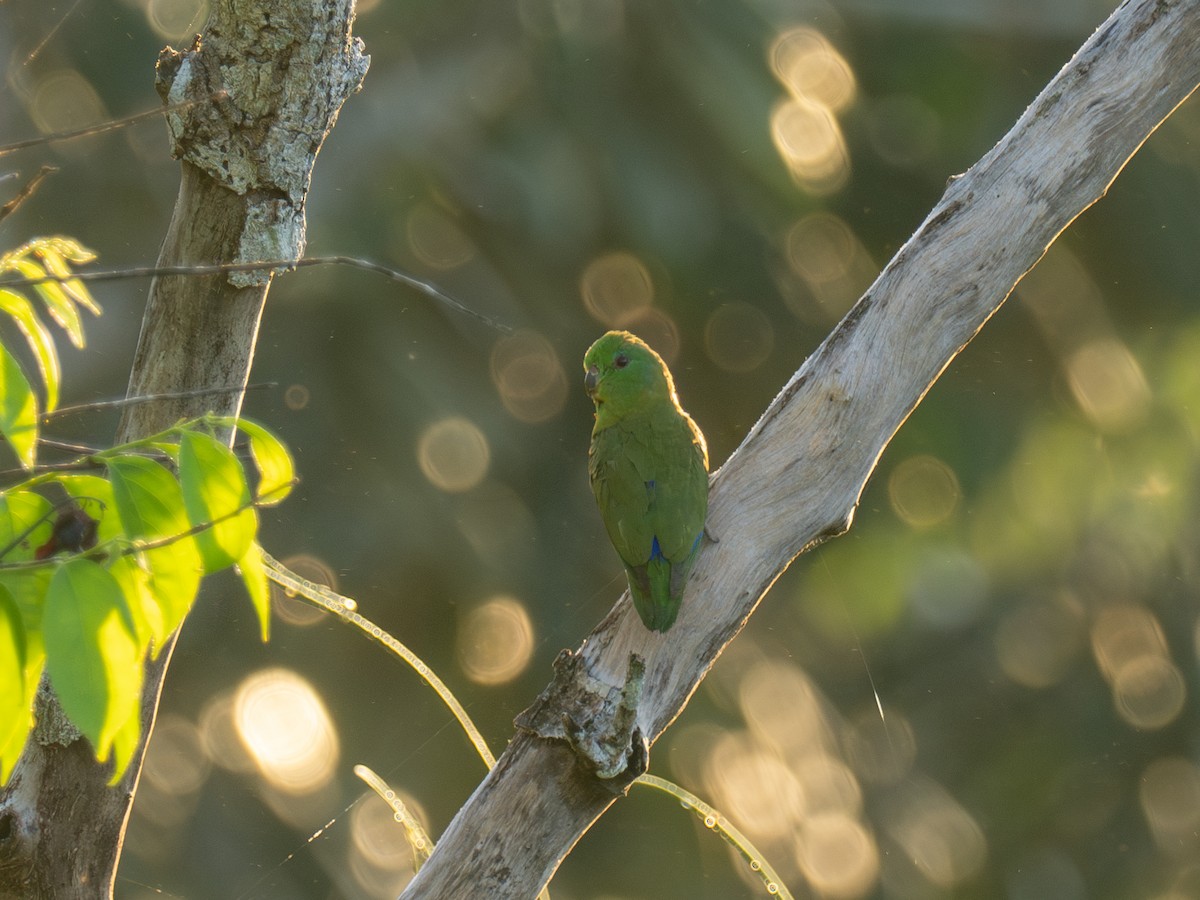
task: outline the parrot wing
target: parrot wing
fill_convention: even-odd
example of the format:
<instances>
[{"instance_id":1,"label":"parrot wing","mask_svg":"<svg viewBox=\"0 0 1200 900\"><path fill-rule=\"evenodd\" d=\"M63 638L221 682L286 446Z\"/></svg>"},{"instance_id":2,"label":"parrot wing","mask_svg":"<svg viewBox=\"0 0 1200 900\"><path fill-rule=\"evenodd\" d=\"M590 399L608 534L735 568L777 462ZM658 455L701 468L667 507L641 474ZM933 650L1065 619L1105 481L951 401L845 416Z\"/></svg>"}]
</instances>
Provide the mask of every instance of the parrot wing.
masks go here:
<instances>
[{"instance_id":1,"label":"parrot wing","mask_svg":"<svg viewBox=\"0 0 1200 900\"><path fill-rule=\"evenodd\" d=\"M593 488L607 531L628 572L633 600L645 624L653 630L666 631L675 620L685 580L699 548L707 510L707 459L703 441L686 415L670 404L644 416L631 417L594 435L588 462Z\"/></svg>"},{"instance_id":2,"label":"parrot wing","mask_svg":"<svg viewBox=\"0 0 1200 900\"><path fill-rule=\"evenodd\" d=\"M644 458L639 431L616 425L594 435L589 456L589 473L594 494L610 539L624 564L629 567L643 566L649 561L654 537L650 517L650 491L647 487L644 470L635 460Z\"/></svg>"},{"instance_id":3,"label":"parrot wing","mask_svg":"<svg viewBox=\"0 0 1200 900\"><path fill-rule=\"evenodd\" d=\"M648 510L651 532L658 542L660 554L673 565L682 564L692 555L704 526L707 509L708 478L703 449L694 442L688 419L672 407L653 418L645 431L649 436L637 449L645 448L645 459L634 458L635 464L645 477L650 495Z\"/></svg>"}]
</instances>

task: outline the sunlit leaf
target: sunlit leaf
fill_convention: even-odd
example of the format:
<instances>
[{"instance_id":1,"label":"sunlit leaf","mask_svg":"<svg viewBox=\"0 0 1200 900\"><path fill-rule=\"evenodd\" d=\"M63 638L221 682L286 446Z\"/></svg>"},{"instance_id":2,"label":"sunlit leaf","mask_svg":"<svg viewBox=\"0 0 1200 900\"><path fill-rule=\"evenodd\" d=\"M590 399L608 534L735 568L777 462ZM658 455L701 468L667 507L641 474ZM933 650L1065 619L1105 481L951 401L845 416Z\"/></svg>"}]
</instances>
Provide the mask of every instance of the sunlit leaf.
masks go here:
<instances>
[{"instance_id":1,"label":"sunlit leaf","mask_svg":"<svg viewBox=\"0 0 1200 900\"><path fill-rule=\"evenodd\" d=\"M21 674L14 677L8 665L0 662L0 695L4 696L0 713L0 783L6 782L23 749L33 721L33 702L43 670L45 654L41 626L46 590L50 580L50 570L38 569L25 572L0 572L0 607L7 607L3 617L8 621L0 630L20 628L20 637L12 643L19 644ZM9 692L19 685L20 697L16 698ZM5 654L7 648L0 646L0 658ZM6 644L6 639L0 635L0 645Z\"/></svg>"},{"instance_id":2,"label":"sunlit leaf","mask_svg":"<svg viewBox=\"0 0 1200 900\"><path fill-rule=\"evenodd\" d=\"M51 246L60 255L76 265L84 264L94 261L97 257L96 253L80 244L73 239L61 236L57 236L43 239L41 243Z\"/></svg>"},{"instance_id":3,"label":"sunlit leaf","mask_svg":"<svg viewBox=\"0 0 1200 900\"><path fill-rule=\"evenodd\" d=\"M31 303L22 295L6 289L0 289L0 311L8 314L14 321L24 336L38 364L46 389L46 412L52 411L57 407L61 375L59 360L50 332L36 314Z\"/></svg>"},{"instance_id":4,"label":"sunlit leaf","mask_svg":"<svg viewBox=\"0 0 1200 900\"><path fill-rule=\"evenodd\" d=\"M25 680L26 648L25 627L15 600L7 589L0 585L0 783L7 782L13 761L8 759L3 749L19 738L22 744L31 725L32 711L26 700Z\"/></svg>"},{"instance_id":5,"label":"sunlit leaf","mask_svg":"<svg viewBox=\"0 0 1200 900\"><path fill-rule=\"evenodd\" d=\"M28 716L14 725L16 725L6 738L0 740L0 786L6 783L23 750L33 723L32 710Z\"/></svg>"},{"instance_id":6,"label":"sunlit leaf","mask_svg":"<svg viewBox=\"0 0 1200 900\"><path fill-rule=\"evenodd\" d=\"M106 759L114 739L137 705L141 690L143 647L138 644L120 586L109 572L90 560L78 558L61 565L51 580L47 593L43 624L47 670L58 697L69 718L91 742L99 759Z\"/></svg>"},{"instance_id":7,"label":"sunlit leaf","mask_svg":"<svg viewBox=\"0 0 1200 900\"><path fill-rule=\"evenodd\" d=\"M29 617L25 616L25 658L24 679L25 687L22 708L26 711L13 729L4 740L0 740L0 773L7 779L25 747L25 738L29 736L29 730L34 724L34 698L37 694L37 685L42 681L42 669L46 663L46 651L42 646L42 630L29 631Z\"/></svg>"},{"instance_id":8,"label":"sunlit leaf","mask_svg":"<svg viewBox=\"0 0 1200 900\"><path fill-rule=\"evenodd\" d=\"M133 619L136 635L141 643L149 644L155 657L162 648L170 632L166 627L166 620L163 608L158 601L151 584L151 573L140 565L135 555L118 557L107 567L120 586Z\"/></svg>"},{"instance_id":9,"label":"sunlit leaf","mask_svg":"<svg viewBox=\"0 0 1200 900\"><path fill-rule=\"evenodd\" d=\"M295 477L294 465L290 454L282 442L269 431L256 423L242 419L238 421L238 427L250 438L250 453L260 474L256 498L261 503L272 505L280 502L290 493Z\"/></svg>"},{"instance_id":10,"label":"sunlit leaf","mask_svg":"<svg viewBox=\"0 0 1200 900\"><path fill-rule=\"evenodd\" d=\"M36 251L49 273L62 280L59 283L68 296L76 303L95 315L101 315L101 309L89 292L83 282L77 278L71 278L72 272L64 257L68 257L74 262L89 262L96 258L94 254L72 241L60 238L42 241L37 244Z\"/></svg>"},{"instance_id":11,"label":"sunlit leaf","mask_svg":"<svg viewBox=\"0 0 1200 900\"><path fill-rule=\"evenodd\" d=\"M194 539L185 533L190 529L179 483L162 465L141 457L123 456L105 460L112 480L114 500L126 532L131 539L155 543L169 537L170 542L139 554L149 569L151 588L163 614L162 628L168 635L177 628L189 609L198 588L203 565Z\"/></svg>"},{"instance_id":12,"label":"sunlit leaf","mask_svg":"<svg viewBox=\"0 0 1200 900\"><path fill-rule=\"evenodd\" d=\"M183 497L189 520L193 526L212 523L211 527L196 534L195 538L207 572L217 571L238 561L247 551L257 530L257 516L250 504L250 496L241 465L230 449L209 435L201 432L186 431L181 435L179 463Z\"/></svg>"},{"instance_id":13,"label":"sunlit leaf","mask_svg":"<svg viewBox=\"0 0 1200 900\"><path fill-rule=\"evenodd\" d=\"M65 330L72 343L78 348L86 346L81 317L75 304L59 284L53 281L44 281L34 285L34 289L42 300L51 318ZM45 278L48 273L39 265L31 260L15 260L15 266L24 277L32 279Z\"/></svg>"},{"instance_id":14,"label":"sunlit leaf","mask_svg":"<svg viewBox=\"0 0 1200 900\"><path fill-rule=\"evenodd\" d=\"M141 701L139 688L139 696L135 697L132 706L123 724L114 735L112 741L113 773L109 781L110 786L115 785L121 778L136 754L141 739Z\"/></svg>"},{"instance_id":15,"label":"sunlit leaf","mask_svg":"<svg viewBox=\"0 0 1200 900\"><path fill-rule=\"evenodd\" d=\"M16 360L4 347L0 344L0 432L10 445L23 467L32 468L36 459L36 448L38 433L38 415L36 398L29 383Z\"/></svg>"},{"instance_id":16,"label":"sunlit leaf","mask_svg":"<svg viewBox=\"0 0 1200 900\"><path fill-rule=\"evenodd\" d=\"M269 640L270 622L270 595L268 581L264 564L262 547L256 542L252 542L244 555L238 560L237 565L260 623L261 635L264 642Z\"/></svg>"}]
</instances>

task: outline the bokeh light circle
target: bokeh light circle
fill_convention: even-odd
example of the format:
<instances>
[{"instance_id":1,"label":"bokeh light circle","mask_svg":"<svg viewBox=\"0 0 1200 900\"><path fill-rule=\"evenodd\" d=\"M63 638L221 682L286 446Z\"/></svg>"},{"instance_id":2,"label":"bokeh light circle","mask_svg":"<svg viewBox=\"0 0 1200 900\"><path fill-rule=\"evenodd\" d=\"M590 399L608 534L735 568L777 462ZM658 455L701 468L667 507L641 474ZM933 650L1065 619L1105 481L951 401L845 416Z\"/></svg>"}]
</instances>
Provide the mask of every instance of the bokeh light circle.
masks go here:
<instances>
[{"instance_id":1,"label":"bokeh light circle","mask_svg":"<svg viewBox=\"0 0 1200 900\"><path fill-rule=\"evenodd\" d=\"M1115 672L1112 685L1115 706L1121 717L1132 726L1145 730L1159 729L1169 724L1182 712L1187 695L1183 676L1171 661L1161 656L1145 654L1129 661Z\"/></svg>"},{"instance_id":2,"label":"bokeh light circle","mask_svg":"<svg viewBox=\"0 0 1200 900\"><path fill-rule=\"evenodd\" d=\"M1038 600L1031 600L1019 605L1001 618L994 639L997 659L1005 675L1015 683L1031 688L1045 688L1057 683L1066 675L1082 643L1082 630L1079 615L1065 604Z\"/></svg>"},{"instance_id":3,"label":"bokeh light circle","mask_svg":"<svg viewBox=\"0 0 1200 900\"><path fill-rule=\"evenodd\" d=\"M837 281L848 276L859 249L858 239L844 220L834 214L822 211L810 214L799 220L788 230L785 239L785 248L788 261L795 271L812 284L819 285Z\"/></svg>"},{"instance_id":4,"label":"bokeh light circle","mask_svg":"<svg viewBox=\"0 0 1200 900\"><path fill-rule=\"evenodd\" d=\"M845 183L849 175L849 158L840 127L832 114L827 108L805 100L792 98L777 104L770 118L771 134L776 147L797 183L813 194L824 195L834 192Z\"/></svg>"},{"instance_id":5,"label":"bokeh light circle","mask_svg":"<svg viewBox=\"0 0 1200 900\"><path fill-rule=\"evenodd\" d=\"M478 485L486 475L490 461L490 449L487 439L479 428L466 418L456 416L443 419L426 428L419 439L417 452L420 468L428 480L439 489L453 493L466 491Z\"/></svg>"},{"instance_id":6,"label":"bokeh light circle","mask_svg":"<svg viewBox=\"0 0 1200 900\"><path fill-rule=\"evenodd\" d=\"M597 257L586 266L580 280L580 288L585 307L592 316L610 328L625 327L632 316L652 303L654 294L653 282L645 265L633 254L623 251L617 251Z\"/></svg>"},{"instance_id":7,"label":"bokeh light circle","mask_svg":"<svg viewBox=\"0 0 1200 900\"><path fill-rule=\"evenodd\" d=\"M1103 430L1110 432L1124 431L1141 422L1147 413L1151 400L1151 392L1139 363L1125 344L1113 339L1102 339L1085 344L1070 355L1066 363L1068 384L1080 408L1093 423Z\"/></svg>"},{"instance_id":8,"label":"bokeh light circle","mask_svg":"<svg viewBox=\"0 0 1200 900\"><path fill-rule=\"evenodd\" d=\"M51 133L82 128L95 124L106 118L106 111L98 93L87 78L74 69L60 69L49 73L38 80L34 88L29 111L31 117L41 132Z\"/></svg>"},{"instance_id":9,"label":"bokeh light circle","mask_svg":"<svg viewBox=\"0 0 1200 900\"><path fill-rule=\"evenodd\" d=\"M1184 850L1195 847L1195 837L1200 828L1200 772L1192 762L1182 757L1162 757L1151 762L1142 773L1138 789L1139 801L1144 815L1157 841L1164 850Z\"/></svg>"},{"instance_id":10,"label":"bokeh light circle","mask_svg":"<svg viewBox=\"0 0 1200 900\"><path fill-rule=\"evenodd\" d=\"M532 622L523 604L513 597L501 596L492 599L470 611L460 623L457 639L458 658L467 676L477 684L498 685L511 681L526 669L532 657L534 636Z\"/></svg>"},{"instance_id":11,"label":"bokeh light circle","mask_svg":"<svg viewBox=\"0 0 1200 900\"><path fill-rule=\"evenodd\" d=\"M272 581L269 584L273 611L281 620L295 626L302 627L310 626L323 619L327 614L323 610L308 602L297 598L292 592ZM339 588L336 573L327 563L315 556L307 554L297 554L281 561L284 566L305 580L327 587L336 592Z\"/></svg>"},{"instance_id":12,"label":"bokeh light circle","mask_svg":"<svg viewBox=\"0 0 1200 900\"><path fill-rule=\"evenodd\" d=\"M297 411L305 408L308 404L310 400L310 392L306 385L300 384L292 384L287 387L284 393L284 402L286 407L290 410Z\"/></svg>"},{"instance_id":13,"label":"bokeh light circle","mask_svg":"<svg viewBox=\"0 0 1200 900\"><path fill-rule=\"evenodd\" d=\"M531 330L522 330L501 338L493 346L490 358L491 377L506 410L519 421L531 424L547 421L560 413L566 402L568 391L566 375L556 352L548 340L539 333Z\"/></svg>"},{"instance_id":14,"label":"bokeh light circle","mask_svg":"<svg viewBox=\"0 0 1200 900\"><path fill-rule=\"evenodd\" d=\"M797 27L782 32L773 42L769 51L769 57L775 74L791 93L835 111L842 110L853 101L856 91L854 74L846 60L821 33L811 28Z\"/></svg>"},{"instance_id":15,"label":"bokeh light circle","mask_svg":"<svg viewBox=\"0 0 1200 900\"><path fill-rule=\"evenodd\" d=\"M831 812L812 816L805 821L798 842L798 861L806 878L820 896L835 898L855 898L863 896L876 881L879 871L879 854L873 838L860 821L846 813Z\"/></svg>"},{"instance_id":16,"label":"bokeh light circle","mask_svg":"<svg viewBox=\"0 0 1200 900\"><path fill-rule=\"evenodd\" d=\"M746 373L754 370L764 363L770 355L774 344L774 329L770 321L760 309L748 303L739 302L723 304L709 316L705 326L705 342L706 352L715 365L726 371L737 373Z\"/></svg>"},{"instance_id":17,"label":"bokeh light circle","mask_svg":"<svg viewBox=\"0 0 1200 900\"><path fill-rule=\"evenodd\" d=\"M469 238L462 230L444 211L427 204L417 204L409 213L406 223L406 236L409 247L422 262L436 269L447 270L457 268L472 259L475 254L475 249Z\"/></svg>"},{"instance_id":18,"label":"bokeh light circle","mask_svg":"<svg viewBox=\"0 0 1200 900\"><path fill-rule=\"evenodd\" d=\"M925 529L941 523L949 518L957 507L961 494L957 477L947 464L931 455L917 455L904 460L893 469L888 480L888 494L891 507L900 520L914 529Z\"/></svg>"},{"instance_id":19,"label":"bokeh light circle","mask_svg":"<svg viewBox=\"0 0 1200 900\"><path fill-rule=\"evenodd\" d=\"M165 40L173 42L183 40L203 28L209 16L210 6L208 0L149 0L146 4L146 14L147 22L157 35Z\"/></svg>"},{"instance_id":20,"label":"bokeh light circle","mask_svg":"<svg viewBox=\"0 0 1200 900\"><path fill-rule=\"evenodd\" d=\"M389 803L373 791L367 791L353 808L350 820L351 837L355 849L373 864L382 868L396 868L412 863L412 851L405 838L403 828L396 820L396 815ZM427 814L414 799L406 794L399 797L407 810L428 830Z\"/></svg>"},{"instance_id":21,"label":"bokeh light circle","mask_svg":"<svg viewBox=\"0 0 1200 900\"><path fill-rule=\"evenodd\" d=\"M333 776L339 754L339 742L335 729L323 702L309 683L294 672L279 667L256 672L245 679L236 691L234 699L234 720L237 732L264 780L275 789L288 794L308 794L326 785Z\"/></svg>"},{"instance_id":22,"label":"bokeh light circle","mask_svg":"<svg viewBox=\"0 0 1200 900\"><path fill-rule=\"evenodd\" d=\"M154 728L153 741L148 749L141 776L158 791L174 796L187 795L199 790L207 778L212 765L200 730L191 722L178 715L168 714L160 717Z\"/></svg>"},{"instance_id":23,"label":"bokeh light circle","mask_svg":"<svg viewBox=\"0 0 1200 900\"><path fill-rule=\"evenodd\" d=\"M718 740L711 750L705 764L705 781L718 806L754 837L777 838L791 834L803 815L805 803L802 787L793 772L780 757L745 734L730 733Z\"/></svg>"},{"instance_id":24,"label":"bokeh light circle","mask_svg":"<svg viewBox=\"0 0 1200 900\"><path fill-rule=\"evenodd\" d=\"M936 886L948 889L967 881L983 866L987 856L987 843L981 828L972 816L940 786L930 782L918 782L908 786L904 797L898 801L890 831L923 876Z\"/></svg>"}]
</instances>

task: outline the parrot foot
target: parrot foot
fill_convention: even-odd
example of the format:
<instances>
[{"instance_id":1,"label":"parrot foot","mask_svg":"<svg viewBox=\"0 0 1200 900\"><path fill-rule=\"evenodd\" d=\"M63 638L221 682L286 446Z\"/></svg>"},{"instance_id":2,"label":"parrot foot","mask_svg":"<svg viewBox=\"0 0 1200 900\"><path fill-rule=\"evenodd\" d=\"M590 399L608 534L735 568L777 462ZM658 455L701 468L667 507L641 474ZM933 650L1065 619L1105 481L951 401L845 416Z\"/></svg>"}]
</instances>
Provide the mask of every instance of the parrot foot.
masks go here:
<instances>
[{"instance_id":1,"label":"parrot foot","mask_svg":"<svg viewBox=\"0 0 1200 900\"><path fill-rule=\"evenodd\" d=\"M710 528L707 522L706 522L703 529L703 534L711 543L719 543L720 539L713 532Z\"/></svg>"}]
</instances>

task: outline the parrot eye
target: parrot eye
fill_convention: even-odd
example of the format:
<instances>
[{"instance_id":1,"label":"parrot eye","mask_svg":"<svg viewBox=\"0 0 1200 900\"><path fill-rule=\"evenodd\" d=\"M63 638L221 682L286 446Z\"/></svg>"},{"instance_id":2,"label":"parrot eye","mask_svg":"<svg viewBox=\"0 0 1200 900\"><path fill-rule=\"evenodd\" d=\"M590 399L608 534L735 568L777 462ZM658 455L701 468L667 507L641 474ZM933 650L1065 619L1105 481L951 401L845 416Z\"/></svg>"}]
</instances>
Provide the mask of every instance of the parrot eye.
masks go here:
<instances>
[{"instance_id":1,"label":"parrot eye","mask_svg":"<svg viewBox=\"0 0 1200 900\"><path fill-rule=\"evenodd\" d=\"M614 366L619 369L623 369L629 364L629 358L623 353L617 355L614 359Z\"/></svg>"}]
</instances>

